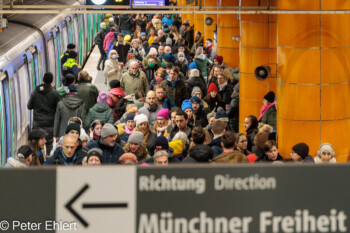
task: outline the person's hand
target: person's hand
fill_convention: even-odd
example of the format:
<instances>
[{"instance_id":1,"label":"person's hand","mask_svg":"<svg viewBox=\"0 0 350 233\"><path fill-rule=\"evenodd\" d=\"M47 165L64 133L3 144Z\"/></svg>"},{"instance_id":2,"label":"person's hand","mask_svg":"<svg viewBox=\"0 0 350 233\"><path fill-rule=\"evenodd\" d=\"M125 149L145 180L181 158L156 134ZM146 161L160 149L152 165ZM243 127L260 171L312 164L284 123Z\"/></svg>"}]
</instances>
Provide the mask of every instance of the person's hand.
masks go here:
<instances>
[{"instance_id":1,"label":"person's hand","mask_svg":"<svg viewBox=\"0 0 350 233\"><path fill-rule=\"evenodd\" d=\"M130 95L128 95L123 98L125 99L129 99L133 97Z\"/></svg>"},{"instance_id":2,"label":"person's hand","mask_svg":"<svg viewBox=\"0 0 350 233\"><path fill-rule=\"evenodd\" d=\"M116 73L119 71L119 68L117 67L114 69Z\"/></svg>"}]
</instances>

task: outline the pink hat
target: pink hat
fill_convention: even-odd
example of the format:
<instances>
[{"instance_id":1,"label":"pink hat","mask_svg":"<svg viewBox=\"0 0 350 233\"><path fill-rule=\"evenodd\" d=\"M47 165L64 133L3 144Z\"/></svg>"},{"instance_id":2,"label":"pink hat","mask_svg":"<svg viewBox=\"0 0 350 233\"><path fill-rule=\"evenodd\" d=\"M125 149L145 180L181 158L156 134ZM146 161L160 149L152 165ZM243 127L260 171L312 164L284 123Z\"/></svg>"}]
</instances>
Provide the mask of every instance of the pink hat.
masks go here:
<instances>
[{"instance_id":1,"label":"pink hat","mask_svg":"<svg viewBox=\"0 0 350 233\"><path fill-rule=\"evenodd\" d=\"M107 94L101 91L98 96L97 101L99 103L107 103Z\"/></svg>"},{"instance_id":2,"label":"pink hat","mask_svg":"<svg viewBox=\"0 0 350 233\"><path fill-rule=\"evenodd\" d=\"M165 108L167 109L162 109L158 112L157 117L161 117L167 119L165 120L169 120L169 109Z\"/></svg>"}]
</instances>

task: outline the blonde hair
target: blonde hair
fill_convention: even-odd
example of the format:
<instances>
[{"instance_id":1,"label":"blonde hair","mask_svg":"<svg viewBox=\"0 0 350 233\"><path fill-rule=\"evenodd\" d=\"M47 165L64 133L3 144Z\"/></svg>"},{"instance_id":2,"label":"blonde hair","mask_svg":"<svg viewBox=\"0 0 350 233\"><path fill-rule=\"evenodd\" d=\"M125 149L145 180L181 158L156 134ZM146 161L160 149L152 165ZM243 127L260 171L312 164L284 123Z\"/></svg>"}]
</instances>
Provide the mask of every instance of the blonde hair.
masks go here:
<instances>
[{"instance_id":1,"label":"blonde hair","mask_svg":"<svg viewBox=\"0 0 350 233\"><path fill-rule=\"evenodd\" d=\"M259 123L258 128L258 132L265 132L269 134L273 131L273 127L267 124L261 123Z\"/></svg>"}]
</instances>

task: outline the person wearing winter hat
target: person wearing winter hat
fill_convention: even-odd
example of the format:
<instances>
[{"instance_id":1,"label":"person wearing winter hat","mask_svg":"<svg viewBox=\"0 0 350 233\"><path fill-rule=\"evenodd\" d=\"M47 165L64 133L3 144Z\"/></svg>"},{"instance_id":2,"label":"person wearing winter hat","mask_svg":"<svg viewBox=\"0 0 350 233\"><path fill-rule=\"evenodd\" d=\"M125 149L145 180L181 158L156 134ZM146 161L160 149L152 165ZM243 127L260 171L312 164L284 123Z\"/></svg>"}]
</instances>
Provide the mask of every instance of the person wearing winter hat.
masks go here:
<instances>
[{"instance_id":1,"label":"person wearing winter hat","mask_svg":"<svg viewBox=\"0 0 350 233\"><path fill-rule=\"evenodd\" d=\"M66 61L62 66L62 72L63 76L67 75L69 73L74 75L77 80L78 76L79 73L82 69L80 65L76 62L76 60L78 56L77 52L73 51L70 51L68 57Z\"/></svg>"},{"instance_id":2,"label":"person wearing winter hat","mask_svg":"<svg viewBox=\"0 0 350 233\"><path fill-rule=\"evenodd\" d=\"M111 124L107 123L102 127L101 132L101 137L96 141L89 142L89 143L85 146L90 149L93 148L98 148L102 150L103 151L102 160L102 164L112 164L119 163L119 159L120 157L124 152L124 151L120 145L116 142L118 133L117 129Z\"/></svg>"},{"instance_id":3,"label":"person wearing winter hat","mask_svg":"<svg viewBox=\"0 0 350 233\"><path fill-rule=\"evenodd\" d=\"M218 63L218 65L222 65L223 63L223 57L221 56L216 55L214 58L213 62L215 63L213 64Z\"/></svg>"},{"instance_id":4,"label":"person wearing winter hat","mask_svg":"<svg viewBox=\"0 0 350 233\"><path fill-rule=\"evenodd\" d=\"M292 150L291 157L294 162L309 162L314 163L314 159L309 154L309 146L305 143L298 143L292 147Z\"/></svg>"},{"instance_id":5,"label":"person wearing winter hat","mask_svg":"<svg viewBox=\"0 0 350 233\"><path fill-rule=\"evenodd\" d=\"M53 74L49 72L44 75L43 79L44 83L36 87L31 95L27 105L28 110L33 110L33 129L41 129L47 133L46 140L46 149L49 153L53 146L53 131L55 115L57 105L60 99L59 94L51 85L53 79ZM64 95L66 95L65 89L64 91Z\"/></svg>"},{"instance_id":6,"label":"person wearing winter hat","mask_svg":"<svg viewBox=\"0 0 350 233\"><path fill-rule=\"evenodd\" d=\"M143 58L144 60L145 55L145 51L143 47L141 46L140 45L140 40L138 39L133 39L131 45L132 45L129 51L128 52L128 53L132 53L136 56L134 57L141 62L142 62Z\"/></svg>"},{"instance_id":7,"label":"person wearing winter hat","mask_svg":"<svg viewBox=\"0 0 350 233\"><path fill-rule=\"evenodd\" d=\"M162 136L160 135L167 137L168 135L168 133L167 128L170 123L169 120L169 109L165 108L167 109L161 109L157 114L157 118L156 122L153 127L154 132L158 133L157 134L157 137Z\"/></svg>"},{"instance_id":8,"label":"person wearing winter hat","mask_svg":"<svg viewBox=\"0 0 350 233\"><path fill-rule=\"evenodd\" d=\"M248 142L247 150L252 151L252 147L256 144L254 144L254 139L256 135L258 132L258 122L257 118L254 115L250 115L246 117L244 121L244 126L246 133L246 135Z\"/></svg>"},{"instance_id":9,"label":"person wearing winter hat","mask_svg":"<svg viewBox=\"0 0 350 233\"><path fill-rule=\"evenodd\" d=\"M151 156L153 156L154 147L154 143L157 136L155 132L151 130L150 126L148 122L148 117L144 114L140 114L135 117L136 126L135 131L138 131L144 134L144 145L146 145L148 151Z\"/></svg>"},{"instance_id":10,"label":"person wearing winter hat","mask_svg":"<svg viewBox=\"0 0 350 233\"><path fill-rule=\"evenodd\" d=\"M127 114L125 118L125 123L118 124L117 126L118 130L118 134L120 135L121 141L121 145L124 146L128 141L129 136L135 131L136 124L134 120L135 116L135 113L131 112Z\"/></svg>"},{"instance_id":11,"label":"person wearing winter hat","mask_svg":"<svg viewBox=\"0 0 350 233\"><path fill-rule=\"evenodd\" d=\"M27 145L32 148L33 152L33 158L31 162L31 165L41 165L44 163L45 159L45 146L47 133L44 131L40 129L35 129L31 131L28 136L28 143Z\"/></svg>"},{"instance_id":12,"label":"person wearing winter hat","mask_svg":"<svg viewBox=\"0 0 350 233\"><path fill-rule=\"evenodd\" d=\"M97 102L89 111L87 115L86 119L84 123L84 128L86 129L90 128L92 122L96 120L100 120L105 123L109 123L113 124L114 120L114 115L113 110L108 106L107 101L108 97L107 94L101 91L98 96L97 101Z\"/></svg>"},{"instance_id":13,"label":"person wearing winter hat","mask_svg":"<svg viewBox=\"0 0 350 233\"><path fill-rule=\"evenodd\" d=\"M335 153L333 148L331 144L327 143L322 143L317 152L317 156L315 158L314 156L315 163L335 163L337 162L335 158L334 157Z\"/></svg>"},{"instance_id":14,"label":"person wearing winter hat","mask_svg":"<svg viewBox=\"0 0 350 233\"><path fill-rule=\"evenodd\" d=\"M260 115L258 119L259 122L270 125L276 130L276 110L275 93L272 91L270 91L264 96L263 105L261 108L260 113Z\"/></svg>"},{"instance_id":15,"label":"person wearing winter hat","mask_svg":"<svg viewBox=\"0 0 350 233\"><path fill-rule=\"evenodd\" d=\"M203 128L207 126L208 122L207 119L206 115L207 116L206 112L203 109L201 103L202 103L201 99L194 95L194 96L191 97L190 101L192 106L193 112L193 118L196 119L194 126L199 126L203 127Z\"/></svg>"},{"instance_id":16,"label":"person wearing winter hat","mask_svg":"<svg viewBox=\"0 0 350 233\"><path fill-rule=\"evenodd\" d=\"M170 142L169 143L169 147L173 149L174 151L174 156L181 161L185 158L184 157L183 152L186 146L181 140L174 140Z\"/></svg>"},{"instance_id":17,"label":"person wearing winter hat","mask_svg":"<svg viewBox=\"0 0 350 233\"><path fill-rule=\"evenodd\" d=\"M115 122L120 119L121 116L116 113L115 109L120 100L123 99L126 95L123 88L112 88L107 95L107 103L109 107L113 110L113 113L114 117L113 122Z\"/></svg>"},{"instance_id":18,"label":"person wearing winter hat","mask_svg":"<svg viewBox=\"0 0 350 233\"><path fill-rule=\"evenodd\" d=\"M144 144L144 134L138 131L134 131L129 137L128 139L128 143L123 147L124 151L127 152L133 153L137 157L138 161L143 161L147 158L149 157L147 149L145 145Z\"/></svg>"},{"instance_id":19,"label":"person wearing winter hat","mask_svg":"<svg viewBox=\"0 0 350 233\"><path fill-rule=\"evenodd\" d=\"M189 72L190 71L193 69L199 70L198 69L198 67L196 63L195 62L191 62L188 67Z\"/></svg>"},{"instance_id":20,"label":"person wearing winter hat","mask_svg":"<svg viewBox=\"0 0 350 233\"><path fill-rule=\"evenodd\" d=\"M15 157L10 157L7 159L7 163L5 164L4 168L22 168L27 167L31 164L33 153L34 152L31 147L27 146L28 145L23 145L18 149L17 154Z\"/></svg>"},{"instance_id":21,"label":"person wearing winter hat","mask_svg":"<svg viewBox=\"0 0 350 233\"><path fill-rule=\"evenodd\" d=\"M207 83L208 79L208 69L212 63L203 53L203 47L198 47L196 50L196 55L194 59L194 61L196 64L201 73L206 81Z\"/></svg>"},{"instance_id":22,"label":"person wearing winter hat","mask_svg":"<svg viewBox=\"0 0 350 233\"><path fill-rule=\"evenodd\" d=\"M136 156L132 153L124 153L119 159L120 164L125 165L137 165L139 161L138 160Z\"/></svg>"},{"instance_id":23,"label":"person wearing winter hat","mask_svg":"<svg viewBox=\"0 0 350 233\"><path fill-rule=\"evenodd\" d=\"M225 109L225 105L219 93L218 92L218 87L213 83L211 83L208 88L207 94L206 97L202 98L208 103L210 110L210 111L215 112L217 111L218 107L223 107L221 108Z\"/></svg>"},{"instance_id":24,"label":"person wearing winter hat","mask_svg":"<svg viewBox=\"0 0 350 233\"><path fill-rule=\"evenodd\" d=\"M171 54L173 53L169 53L165 55L162 60L162 65L163 67L167 67L168 64L171 64L175 62L175 57Z\"/></svg>"},{"instance_id":25,"label":"person wearing winter hat","mask_svg":"<svg viewBox=\"0 0 350 233\"><path fill-rule=\"evenodd\" d=\"M202 92L202 90L199 86L195 86L192 90L191 94L192 98L193 96L197 96L201 101L201 106L202 104L203 109L205 112L209 112L210 110L209 106L207 102L203 100L203 93L207 93L206 92Z\"/></svg>"},{"instance_id":26,"label":"person wearing winter hat","mask_svg":"<svg viewBox=\"0 0 350 233\"><path fill-rule=\"evenodd\" d=\"M77 138L79 138L81 130L81 126L77 123L71 123L69 124L68 125L66 129L65 134L66 135L71 135Z\"/></svg>"},{"instance_id":27,"label":"person wearing winter hat","mask_svg":"<svg viewBox=\"0 0 350 233\"><path fill-rule=\"evenodd\" d=\"M90 166L96 166L101 165L102 161L102 157L103 151L101 149L97 148L93 148L89 150L87 154L87 165Z\"/></svg>"},{"instance_id":28,"label":"person wearing winter hat","mask_svg":"<svg viewBox=\"0 0 350 233\"><path fill-rule=\"evenodd\" d=\"M188 71L188 75L189 79L185 80L188 93L192 96L194 91L192 90L196 87L199 87L201 92L202 93L206 93L207 89L207 87L206 83L204 79L200 74L200 71L197 69L190 69L192 70ZM195 92L198 91L197 89ZM201 96L200 98L202 98Z\"/></svg>"},{"instance_id":29,"label":"person wearing winter hat","mask_svg":"<svg viewBox=\"0 0 350 233\"><path fill-rule=\"evenodd\" d=\"M181 106L182 111L183 111L187 114L188 118L188 125L192 128L194 127L196 123L196 119L193 114L193 108L191 103L190 100L184 100Z\"/></svg>"}]
</instances>

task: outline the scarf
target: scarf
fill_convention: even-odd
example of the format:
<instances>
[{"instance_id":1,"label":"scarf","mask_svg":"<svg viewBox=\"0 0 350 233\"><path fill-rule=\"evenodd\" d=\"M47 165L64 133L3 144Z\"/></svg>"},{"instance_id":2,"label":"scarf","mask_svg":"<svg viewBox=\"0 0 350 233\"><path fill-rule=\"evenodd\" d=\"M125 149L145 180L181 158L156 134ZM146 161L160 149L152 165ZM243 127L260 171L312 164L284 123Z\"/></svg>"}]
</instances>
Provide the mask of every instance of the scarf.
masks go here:
<instances>
[{"instance_id":1,"label":"scarf","mask_svg":"<svg viewBox=\"0 0 350 233\"><path fill-rule=\"evenodd\" d=\"M126 95L123 89L118 87L119 88L115 88L111 89L107 95L107 104L108 104L110 108L114 108L122 97L125 97ZM115 98L116 97L118 98Z\"/></svg>"},{"instance_id":2,"label":"scarf","mask_svg":"<svg viewBox=\"0 0 350 233\"><path fill-rule=\"evenodd\" d=\"M262 106L260 111L260 115L258 119L258 121L260 121L266 111L274 105L275 105L275 102L272 103L268 105L264 105Z\"/></svg>"},{"instance_id":3,"label":"scarf","mask_svg":"<svg viewBox=\"0 0 350 233\"><path fill-rule=\"evenodd\" d=\"M147 109L150 111L148 112L156 112L157 108L158 110L158 106L156 103L154 107L150 107L150 105Z\"/></svg>"},{"instance_id":4,"label":"scarf","mask_svg":"<svg viewBox=\"0 0 350 233\"><path fill-rule=\"evenodd\" d=\"M126 125L124 129L126 134L130 135L135 131L135 127L133 130L130 130Z\"/></svg>"},{"instance_id":5,"label":"scarf","mask_svg":"<svg viewBox=\"0 0 350 233\"><path fill-rule=\"evenodd\" d=\"M144 135L144 145L147 145L147 141L150 134L150 127L149 124L145 132L143 132L137 127L136 126L135 130L143 133Z\"/></svg>"},{"instance_id":6,"label":"scarf","mask_svg":"<svg viewBox=\"0 0 350 233\"><path fill-rule=\"evenodd\" d=\"M219 91L223 91L222 90L227 84L227 82L222 83L224 84L219 84L218 87L219 87Z\"/></svg>"}]
</instances>

